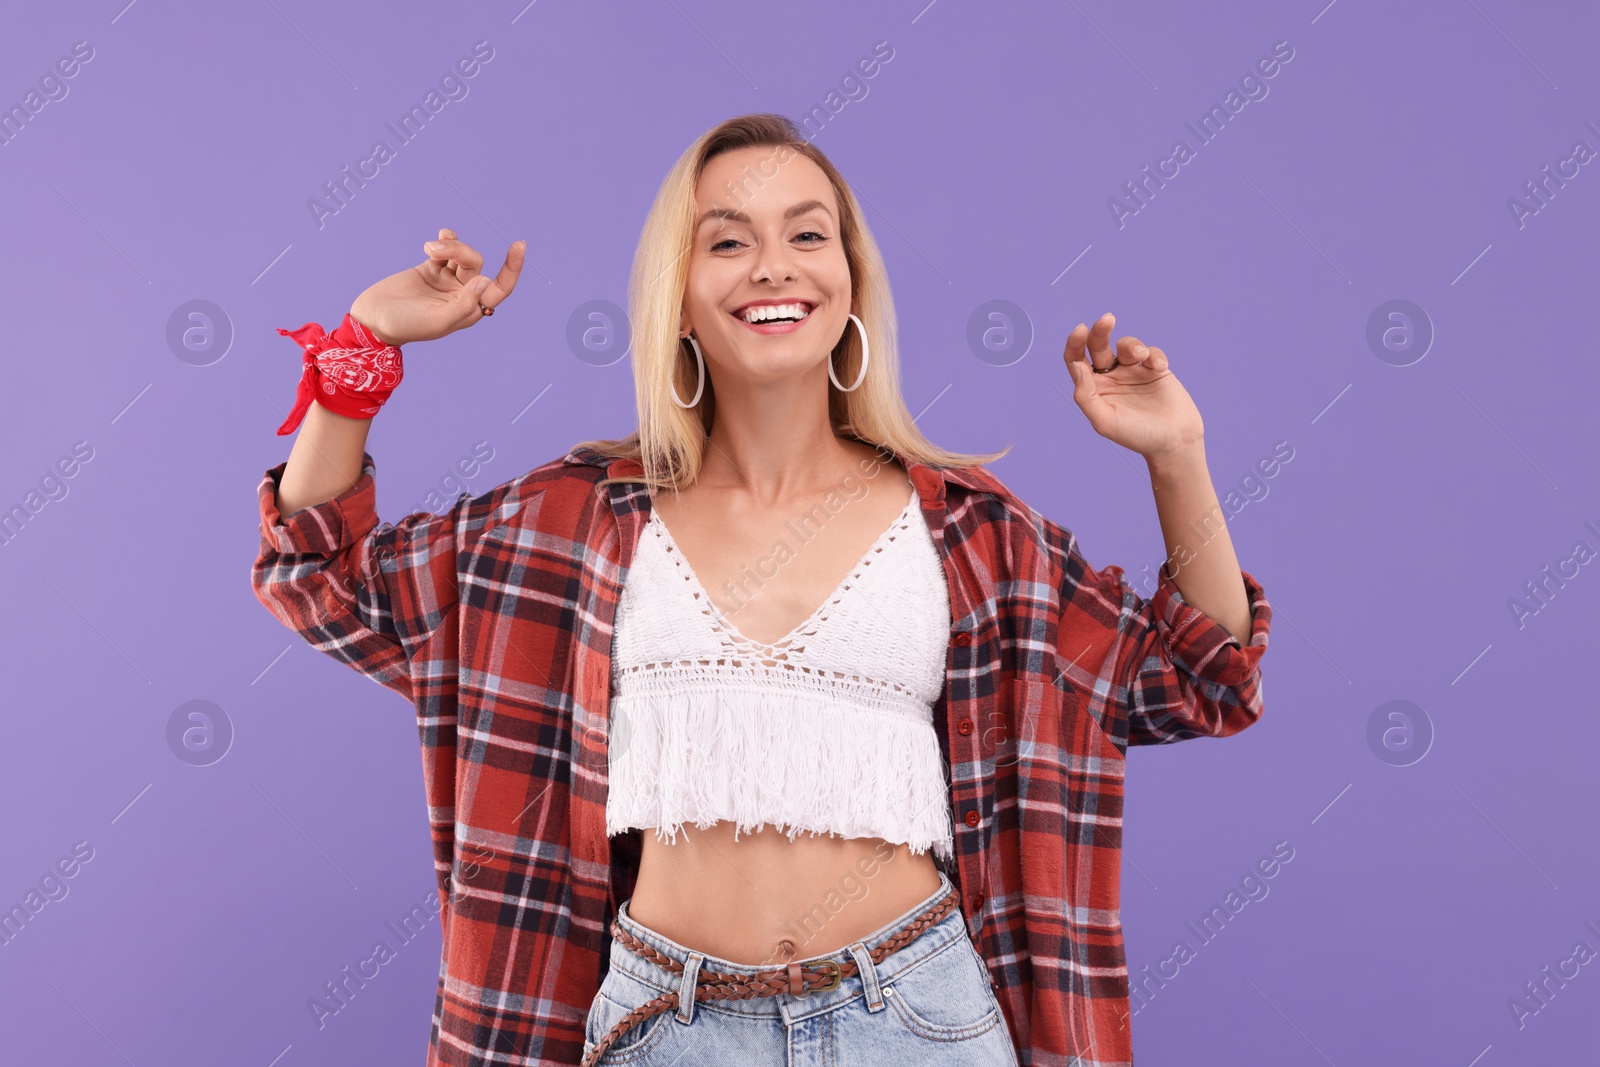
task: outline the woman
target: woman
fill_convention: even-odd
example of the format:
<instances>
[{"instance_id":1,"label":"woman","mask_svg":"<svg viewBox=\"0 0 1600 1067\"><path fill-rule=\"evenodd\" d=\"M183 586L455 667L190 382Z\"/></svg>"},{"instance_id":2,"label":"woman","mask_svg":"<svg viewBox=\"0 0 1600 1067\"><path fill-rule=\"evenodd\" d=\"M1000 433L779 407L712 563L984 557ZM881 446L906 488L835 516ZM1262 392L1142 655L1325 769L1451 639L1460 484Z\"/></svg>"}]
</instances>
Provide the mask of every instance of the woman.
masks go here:
<instances>
[{"instance_id":1,"label":"woman","mask_svg":"<svg viewBox=\"0 0 1600 1067\"><path fill-rule=\"evenodd\" d=\"M944 452L922 438L898 392L894 318L881 259L849 188L828 160L780 116L751 114L722 123L691 145L665 180L644 227L629 292L639 430L625 439L590 442L477 498L380 526L373 511L375 465L364 449L371 414L398 381L398 346L478 323L511 294L524 260L519 240L492 281L480 273L482 256L444 229L427 262L368 288L333 341L306 325L305 431L259 486L263 540L252 578L261 602L316 646L409 698L417 708L440 879L444 952L429 1063L1024 1063L1130 1061L1128 986L1117 903L1122 765L1126 745L1232 734L1256 721L1270 611L1257 582L1239 569L1204 462L1201 418L1159 349L1111 336L1111 315L1070 332L1065 350L1076 402L1098 432L1146 457L1170 556L1153 599L1137 597L1118 568L1090 569L1069 532L1023 505L974 456ZM1215 520L1200 545L1182 540Z\"/></svg>"}]
</instances>

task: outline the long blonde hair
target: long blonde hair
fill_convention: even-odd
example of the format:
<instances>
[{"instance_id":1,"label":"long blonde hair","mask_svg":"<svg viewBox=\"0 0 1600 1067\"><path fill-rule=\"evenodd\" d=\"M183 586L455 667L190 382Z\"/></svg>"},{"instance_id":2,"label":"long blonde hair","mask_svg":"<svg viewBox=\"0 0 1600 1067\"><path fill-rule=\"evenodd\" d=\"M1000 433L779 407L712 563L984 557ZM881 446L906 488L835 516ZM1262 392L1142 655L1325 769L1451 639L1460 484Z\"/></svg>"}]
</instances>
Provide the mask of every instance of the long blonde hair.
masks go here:
<instances>
[{"instance_id":1,"label":"long blonde hair","mask_svg":"<svg viewBox=\"0 0 1600 1067\"><path fill-rule=\"evenodd\" d=\"M796 153L812 160L827 177L836 194L841 214L841 236L851 278L854 311L868 330L870 362L860 388L844 393L829 383L829 416L835 432L931 466L964 467L990 463L1008 453L972 454L949 452L930 443L918 428L900 393L896 319L884 262L849 185L823 153L807 141L792 121L782 115L763 113L737 116L710 129L686 149L662 182L642 229L629 282L632 358L640 427L626 437L581 442L610 457L638 459L644 477L606 479L599 482L638 481L675 490L692 484L698 474L715 412L715 393L708 378L701 400L692 410L680 407L670 396L669 381L681 397L693 396L699 372L693 354L678 336L692 240L697 182L708 161L721 153L749 147L769 147L775 150L759 167L792 161ZM860 335L851 323L830 355L840 380L853 381L860 372ZM763 175L747 172L738 189L742 194L751 180L759 187Z\"/></svg>"}]
</instances>

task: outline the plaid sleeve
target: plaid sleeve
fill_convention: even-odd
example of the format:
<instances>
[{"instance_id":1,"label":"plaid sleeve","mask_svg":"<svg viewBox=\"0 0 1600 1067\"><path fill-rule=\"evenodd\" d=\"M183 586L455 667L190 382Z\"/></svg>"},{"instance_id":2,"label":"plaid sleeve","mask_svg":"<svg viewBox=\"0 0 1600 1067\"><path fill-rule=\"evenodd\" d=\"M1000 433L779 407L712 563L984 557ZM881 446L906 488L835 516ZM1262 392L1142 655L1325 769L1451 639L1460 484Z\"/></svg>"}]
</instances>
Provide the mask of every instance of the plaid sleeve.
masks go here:
<instances>
[{"instance_id":1,"label":"plaid sleeve","mask_svg":"<svg viewBox=\"0 0 1600 1067\"><path fill-rule=\"evenodd\" d=\"M288 461L266 470L258 489L261 543L252 571L252 588L259 601L276 617L313 646L409 699L413 697L409 668L412 655L455 608L457 600L455 534L462 503L442 515L418 511L395 524L378 522L375 507L375 462L364 452L361 476L349 489L325 502L282 516L277 505L277 486Z\"/></svg>"},{"instance_id":2,"label":"plaid sleeve","mask_svg":"<svg viewBox=\"0 0 1600 1067\"><path fill-rule=\"evenodd\" d=\"M1244 647L1228 629L1185 601L1175 582L1163 573L1151 598L1141 598L1127 582L1120 567L1108 566L1101 574L1121 598L1120 646L1116 662L1116 677L1125 689L1129 745L1163 744L1202 736L1221 737L1237 733L1257 721L1263 712L1262 677L1259 663L1267 647L1272 612L1259 582L1245 570L1240 572L1251 611L1250 643Z\"/></svg>"},{"instance_id":3,"label":"plaid sleeve","mask_svg":"<svg viewBox=\"0 0 1600 1067\"><path fill-rule=\"evenodd\" d=\"M1096 571L1084 558L1071 531L1043 519L1052 554L1062 561L1061 605L1063 616L1057 632L1081 634L1086 621L1115 632L1104 659L1111 675L1105 716L1125 716L1125 722L1104 722L1113 737L1125 738L1127 745L1163 744L1202 736L1221 737L1237 733L1257 721L1263 712L1263 681L1259 663L1266 650L1272 614L1261 584L1247 571L1240 572L1251 611L1250 641L1243 646L1228 629L1186 601L1174 581L1163 573L1151 598L1140 597L1116 564Z\"/></svg>"}]
</instances>

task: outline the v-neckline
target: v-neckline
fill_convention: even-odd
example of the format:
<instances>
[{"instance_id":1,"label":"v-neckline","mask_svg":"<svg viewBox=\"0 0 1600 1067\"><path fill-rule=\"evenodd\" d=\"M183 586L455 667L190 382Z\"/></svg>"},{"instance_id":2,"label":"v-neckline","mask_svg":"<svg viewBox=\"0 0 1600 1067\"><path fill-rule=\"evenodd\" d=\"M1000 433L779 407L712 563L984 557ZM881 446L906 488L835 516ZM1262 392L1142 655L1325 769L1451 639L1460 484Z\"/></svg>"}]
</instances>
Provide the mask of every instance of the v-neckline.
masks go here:
<instances>
[{"instance_id":1,"label":"v-neckline","mask_svg":"<svg viewBox=\"0 0 1600 1067\"><path fill-rule=\"evenodd\" d=\"M904 525L907 514L920 504L920 496L914 482L910 482L911 494L905 506L854 563L825 599L808 616L772 644L758 641L744 634L725 619L705 588L657 509L652 506L649 522L660 535L676 567L685 576L686 582L704 603L706 611L719 631L723 632L736 644L767 652L787 652L786 646L813 624L818 617L841 601L886 540Z\"/></svg>"}]
</instances>

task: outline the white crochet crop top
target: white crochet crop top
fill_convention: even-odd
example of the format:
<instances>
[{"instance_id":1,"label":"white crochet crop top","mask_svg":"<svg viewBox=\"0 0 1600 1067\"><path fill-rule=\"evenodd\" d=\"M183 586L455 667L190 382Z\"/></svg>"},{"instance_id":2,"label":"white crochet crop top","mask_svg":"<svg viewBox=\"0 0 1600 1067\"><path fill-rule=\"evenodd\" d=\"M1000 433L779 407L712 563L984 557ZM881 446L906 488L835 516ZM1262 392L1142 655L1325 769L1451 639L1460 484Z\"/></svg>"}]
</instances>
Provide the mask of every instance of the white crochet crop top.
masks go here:
<instances>
[{"instance_id":1,"label":"white crochet crop top","mask_svg":"<svg viewBox=\"0 0 1600 1067\"><path fill-rule=\"evenodd\" d=\"M877 837L949 860L953 851L947 785L931 711L943 688L951 617L946 577L913 488L910 501L823 604L779 642L767 646L744 637L719 613L654 509L645 526L620 597L614 631L607 834L654 827L660 840L673 841L680 827L691 822L703 829L722 819L735 823L735 837L769 823L792 840L801 831L845 837Z\"/></svg>"}]
</instances>

